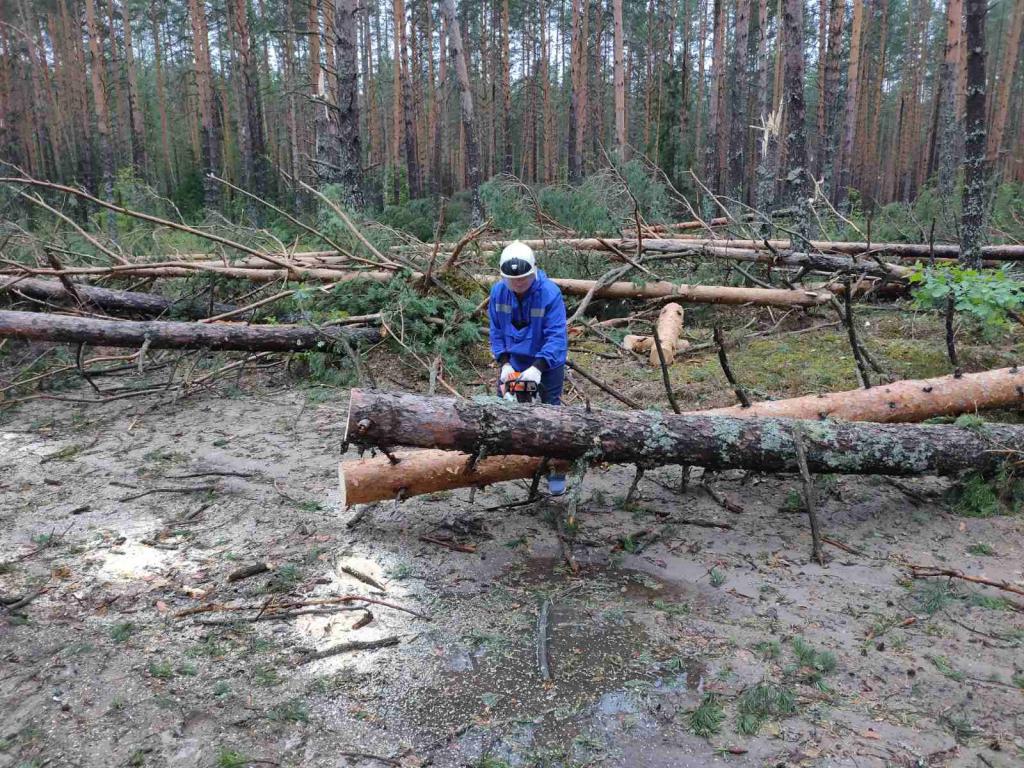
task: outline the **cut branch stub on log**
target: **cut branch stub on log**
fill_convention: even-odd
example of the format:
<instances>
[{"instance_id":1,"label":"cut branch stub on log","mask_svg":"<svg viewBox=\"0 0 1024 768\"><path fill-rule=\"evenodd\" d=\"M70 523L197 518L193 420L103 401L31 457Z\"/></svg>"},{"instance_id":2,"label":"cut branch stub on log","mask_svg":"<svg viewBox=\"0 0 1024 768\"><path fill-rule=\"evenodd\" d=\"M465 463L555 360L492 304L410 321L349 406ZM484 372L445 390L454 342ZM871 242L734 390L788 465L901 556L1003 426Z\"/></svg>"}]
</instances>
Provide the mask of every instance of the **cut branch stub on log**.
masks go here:
<instances>
[{"instance_id":1,"label":"cut branch stub on log","mask_svg":"<svg viewBox=\"0 0 1024 768\"><path fill-rule=\"evenodd\" d=\"M399 463L392 463L387 455L339 463L340 502L343 508L356 504L397 498L400 492L403 498L469 486L483 487L494 483L531 477L542 463L542 458L518 455L488 456L474 463L472 454L440 450L393 451ZM550 467L553 471L567 472L570 466L567 462L551 462Z\"/></svg>"},{"instance_id":2,"label":"cut branch stub on log","mask_svg":"<svg viewBox=\"0 0 1024 768\"><path fill-rule=\"evenodd\" d=\"M673 365L677 348L677 342L683 327L684 313L683 308L674 301L665 305L660 312L655 328L659 340L661 344L665 365ZM652 337L652 348L650 352L650 364L656 368L660 365L658 351L654 346Z\"/></svg>"},{"instance_id":3,"label":"cut branch stub on log","mask_svg":"<svg viewBox=\"0 0 1024 768\"><path fill-rule=\"evenodd\" d=\"M676 415L646 412L586 411L565 407L513 405L356 390L351 392L346 440L355 445L400 445L497 454L514 444L519 454L562 459L650 465L689 464L716 470L733 468L793 472L797 466L790 421L696 414ZM1024 427L992 424L978 431L950 426L899 425L809 421L802 423L809 471L821 473L903 475L955 475L965 470L994 471L1007 453L1024 452Z\"/></svg>"},{"instance_id":4,"label":"cut branch stub on log","mask_svg":"<svg viewBox=\"0 0 1024 768\"><path fill-rule=\"evenodd\" d=\"M381 332L377 329L349 329L333 328L323 331L303 326L257 326L227 323L204 324L185 322L106 320L51 314L0 310L0 336L54 342L86 343L99 346L138 348L147 343L150 349L193 349L295 352L330 348L333 340L376 342L380 340Z\"/></svg>"}]
</instances>

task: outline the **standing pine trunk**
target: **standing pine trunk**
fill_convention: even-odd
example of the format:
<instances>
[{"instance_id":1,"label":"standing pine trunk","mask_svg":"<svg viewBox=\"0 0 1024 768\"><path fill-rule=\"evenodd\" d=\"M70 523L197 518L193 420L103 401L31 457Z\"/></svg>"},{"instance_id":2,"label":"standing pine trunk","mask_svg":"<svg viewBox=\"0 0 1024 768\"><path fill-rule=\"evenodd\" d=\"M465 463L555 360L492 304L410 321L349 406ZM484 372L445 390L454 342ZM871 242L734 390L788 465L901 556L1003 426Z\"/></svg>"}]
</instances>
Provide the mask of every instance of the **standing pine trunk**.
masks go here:
<instances>
[{"instance_id":1,"label":"standing pine trunk","mask_svg":"<svg viewBox=\"0 0 1024 768\"><path fill-rule=\"evenodd\" d=\"M738 200L744 200L744 178L746 145L750 122L747 112L748 96L747 92L748 76L747 57L749 41L749 28L751 0L736 0L736 20L735 25L736 47L732 62L732 71L730 81L730 133L728 153L729 185L731 196Z\"/></svg>"},{"instance_id":2,"label":"standing pine trunk","mask_svg":"<svg viewBox=\"0 0 1024 768\"><path fill-rule=\"evenodd\" d=\"M94 109L96 118L96 130L98 149L100 157L101 181L100 192L107 201L113 201L114 158L110 137L109 117L105 92L102 77L103 61L94 0L86 0L86 21L91 61L90 67ZM107 216L111 236L117 234L114 216Z\"/></svg>"},{"instance_id":3,"label":"standing pine trunk","mask_svg":"<svg viewBox=\"0 0 1024 768\"><path fill-rule=\"evenodd\" d=\"M947 196L955 186L955 179L962 133L958 115L960 72L964 65L962 53L963 11L963 0L948 0L946 16L946 36L941 77L942 98L939 108L938 159L939 189L942 196Z\"/></svg>"},{"instance_id":4,"label":"standing pine trunk","mask_svg":"<svg viewBox=\"0 0 1024 768\"><path fill-rule=\"evenodd\" d=\"M986 210L986 125L985 25L987 9L986 0L966 0L966 41L967 59L964 182L962 201L961 247L961 260L965 265L977 269L981 264L981 246Z\"/></svg>"},{"instance_id":5,"label":"standing pine trunk","mask_svg":"<svg viewBox=\"0 0 1024 768\"><path fill-rule=\"evenodd\" d=\"M255 54L250 35L247 0L234 0L234 40L236 48L237 73L244 113L239 116L240 150L242 154L242 166L246 185L258 195L264 196L268 189L268 165L261 116L261 106Z\"/></svg>"},{"instance_id":6,"label":"standing pine trunk","mask_svg":"<svg viewBox=\"0 0 1024 768\"><path fill-rule=\"evenodd\" d=\"M615 152L620 162L627 161L626 115L624 71L623 60L623 0L612 0L613 9L614 41L613 65L614 69Z\"/></svg>"},{"instance_id":7,"label":"standing pine trunk","mask_svg":"<svg viewBox=\"0 0 1024 768\"><path fill-rule=\"evenodd\" d=\"M839 76L841 60L842 32L845 10L844 0L831 0L829 10L827 46L822 95L823 103L823 123L821 127L821 148L819 165L826 190L832 191L835 157L837 149L836 133L839 102Z\"/></svg>"},{"instance_id":8,"label":"standing pine trunk","mask_svg":"<svg viewBox=\"0 0 1024 768\"><path fill-rule=\"evenodd\" d=\"M851 183L854 143L858 118L856 106L858 102L861 75L860 66L861 40L863 32L864 0L853 0L853 16L851 32L850 57L847 72L847 82L843 129L843 138L836 186L834 190L834 202L838 205L845 205Z\"/></svg>"},{"instance_id":9,"label":"standing pine trunk","mask_svg":"<svg viewBox=\"0 0 1024 768\"><path fill-rule=\"evenodd\" d=\"M416 134L413 116L414 103L413 102L409 67L406 53L407 41L404 0L394 0L395 44L395 56L393 64L395 71L395 106L396 140L401 137L404 150L410 197L414 199L421 196L420 176L416 148Z\"/></svg>"},{"instance_id":10,"label":"standing pine trunk","mask_svg":"<svg viewBox=\"0 0 1024 768\"><path fill-rule=\"evenodd\" d=\"M352 209L358 210L363 207L359 104L358 99L357 0L335 0L335 17L334 22L337 77L337 146L334 155L337 159L338 170L336 180L343 190L342 201Z\"/></svg>"},{"instance_id":11,"label":"standing pine trunk","mask_svg":"<svg viewBox=\"0 0 1024 768\"><path fill-rule=\"evenodd\" d=\"M1010 28L1008 32L995 88L996 92L994 96L995 106L991 131L988 138L988 158L991 169L995 172L999 164L999 158L1009 114L1009 107L1016 69L1018 61L1022 34L1024 27L1024 0L1016 0L1014 8L1010 10Z\"/></svg>"},{"instance_id":12,"label":"standing pine trunk","mask_svg":"<svg viewBox=\"0 0 1024 768\"><path fill-rule=\"evenodd\" d=\"M155 81L160 122L160 144L164 170L164 174L157 174L162 180L165 193L177 187L175 166L172 159L167 109L166 87L163 66L163 57L160 22L156 6L154 3L151 7L151 21L154 50Z\"/></svg>"},{"instance_id":13,"label":"standing pine trunk","mask_svg":"<svg viewBox=\"0 0 1024 768\"><path fill-rule=\"evenodd\" d=\"M218 202L220 185L209 177L212 173L220 173L220 139L216 132L215 114L216 106L213 86L206 13L203 0L189 0L189 14L191 23L195 74L198 94L200 117L200 138L201 154L200 163L203 175L204 205L213 206ZM90 5L94 0L86 0Z\"/></svg>"},{"instance_id":14,"label":"standing pine trunk","mask_svg":"<svg viewBox=\"0 0 1024 768\"><path fill-rule=\"evenodd\" d=\"M589 0L572 0L571 77L570 107L568 141L568 174L570 182L577 182L583 177L583 152L586 124L587 83L586 62L587 15L589 7Z\"/></svg>"},{"instance_id":15,"label":"standing pine trunk","mask_svg":"<svg viewBox=\"0 0 1024 768\"><path fill-rule=\"evenodd\" d=\"M145 176L147 161L146 156L145 135L143 113L138 81L130 20L127 0L123 0L121 12L123 28L127 75L127 90L130 119L130 125L132 160L136 173Z\"/></svg>"},{"instance_id":16,"label":"standing pine trunk","mask_svg":"<svg viewBox=\"0 0 1024 768\"><path fill-rule=\"evenodd\" d=\"M785 39L785 106L787 130L786 139L787 169L784 186L786 203L804 208L806 196L806 181L808 176L805 130L803 31L803 0L785 0L783 19Z\"/></svg>"},{"instance_id":17,"label":"standing pine trunk","mask_svg":"<svg viewBox=\"0 0 1024 768\"><path fill-rule=\"evenodd\" d=\"M513 164L511 114L511 83L509 17L509 0L502 0L500 32L501 82L501 100L502 104L501 127L501 134L502 172L511 175L513 171Z\"/></svg>"},{"instance_id":18,"label":"standing pine trunk","mask_svg":"<svg viewBox=\"0 0 1024 768\"><path fill-rule=\"evenodd\" d=\"M449 42L449 52L455 67L461 93L460 108L466 150L465 159L467 175L472 197L472 219L475 226L483 222L484 214L479 193L480 177L480 164L473 105L472 89L467 66L460 25L454 0L442 0L442 8L447 18Z\"/></svg>"},{"instance_id":19,"label":"standing pine trunk","mask_svg":"<svg viewBox=\"0 0 1024 768\"><path fill-rule=\"evenodd\" d=\"M724 95L723 90L725 83L724 69L725 65L725 28L726 24L724 0L713 0L713 43L710 98L705 166L706 184L714 192L720 192L721 156L725 146L725 138L727 134L724 130ZM713 203L709 200L706 205L709 213L713 210Z\"/></svg>"}]
</instances>

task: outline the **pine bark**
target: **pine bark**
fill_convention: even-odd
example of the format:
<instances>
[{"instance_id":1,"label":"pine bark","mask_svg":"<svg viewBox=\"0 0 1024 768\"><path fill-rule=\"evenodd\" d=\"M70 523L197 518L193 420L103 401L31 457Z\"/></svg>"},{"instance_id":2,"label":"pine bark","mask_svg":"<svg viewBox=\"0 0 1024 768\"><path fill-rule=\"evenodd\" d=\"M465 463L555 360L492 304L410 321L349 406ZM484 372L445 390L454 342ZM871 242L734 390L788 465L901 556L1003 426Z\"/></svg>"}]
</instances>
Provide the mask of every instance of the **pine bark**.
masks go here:
<instances>
[{"instance_id":1,"label":"pine bark","mask_svg":"<svg viewBox=\"0 0 1024 768\"><path fill-rule=\"evenodd\" d=\"M145 178L147 166L147 158L144 122L141 95L139 89L138 79L132 35L131 21L128 9L128 0L122 0L122 7L121 12L123 28L127 76L127 94L130 119L130 127L132 154L132 160L136 173Z\"/></svg>"},{"instance_id":2,"label":"pine bark","mask_svg":"<svg viewBox=\"0 0 1024 768\"><path fill-rule=\"evenodd\" d=\"M785 0L783 24L785 29L786 52L785 57L785 108L787 117L786 152L788 168L785 179L786 201L792 205L801 205L806 196L808 172L806 146L804 87L803 26L803 0Z\"/></svg>"},{"instance_id":3,"label":"pine bark","mask_svg":"<svg viewBox=\"0 0 1024 768\"><path fill-rule=\"evenodd\" d=\"M750 122L747 112L748 55L751 0L736 0L735 45L729 86L730 102L728 163L730 196L739 200L745 200L745 155Z\"/></svg>"},{"instance_id":4,"label":"pine bark","mask_svg":"<svg viewBox=\"0 0 1024 768\"><path fill-rule=\"evenodd\" d=\"M102 78L102 72L104 68L95 8L95 0L85 0L86 14L86 23L91 60L91 76L93 103L96 121L96 131L101 173L100 193L108 201L113 199L114 159L106 95ZM113 217L107 217L112 222Z\"/></svg>"},{"instance_id":5,"label":"pine bark","mask_svg":"<svg viewBox=\"0 0 1024 768\"><path fill-rule=\"evenodd\" d=\"M99 346L137 348L148 342L151 349L194 349L246 351L327 351L333 347L332 339L343 338L348 341L378 341L381 333L375 329L330 328L323 331L303 326L255 326L238 323L217 323L203 324L191 322L110 320L41 313L0 310L0 336L49 342L86 343Z\"/></svg>"},{"instance_id":6,"label":"pine bark","mask_svg":"<svg viewBox=\"0 0 1024 768\"><path fill-rule=\"evenodd\" d=\"M242 153L243 172L246 185L259 196L266 196L269 189L269 173L261 112L261 101L255 55L248 17L248 0L232 0L234 7L233 16L237 66L238 88L241 95L244 112L239 115L240 149Z\"/></svg>"},{"instance_id":7,"label":"pine bark","mask_svg":"<svg viewBox=\"0 0 1024 768\"><path fill-rule=\"evenodd\" d=\"M476 135L472 88L467 65L460 24L454 0L442 0L442 8L447 18L450 55L454 63L461 93L460 104L460 111L466 149L465 158L468 182L472 198L471 208L474 225L483 223L484 213L479 193L480 177L480 161Z\"/></svg>"},{"instance_id":8,"label":"pine bark","mask_svg":"<svg viewBox=\"0 0 1024 768\"><path fill-rule=\"evenodd\" d=\"M746 418L825 419L848 421L888 423L911 423L935 417L974 413L980 410L1018 406L1024 398L1024 371L1011 368L964 375L960 378L949 376L924 380L905 380L873 388L754 403L748 408L736 406L691 413ZM391 464L387 457L341 462L339 466L343 506L395 498L401 489L405 498L413 495L530 477L539 469L542 459L525 456L489 456L473 465L470 454L441 450L397 451L398 464Z\"/></svg>"},{"instance_id":9,"label":"pine bark","mask_svg":"<svg viewBox=\"0 0 1024 768\"><path fill-rule=\"evenodd\" d=\"M1003 141L1010 112L1009 108L1015 75L1020 57L1022 33L1024 29L1024 0L1016 0L1014 6L1009 12L1010 23L1003 51L995 89L992 128L988 138L988 158L991 169L994 173L1000 164L1000 155L1003 150Z\"/></svg>"},{"instance_id":10,"label":"pine bark","mask_svg":"<svg viewBox=\"0 0 1024 768\"><path fill-rule=\"evenodd\" d=\"M714 192L721 192L721 176L728 134L724 124L725 111L726 23L726 10L724 0L713 0L713 42L710 97L705 168L705 183Z\"/></svg>"},{"instance_id":11,"label":"pine bark","mask_svg":"<svg viewBox=\"0 0 1024 768\"><path fill-rule=\"evenodd\" d=\"M195 77L197 86L200 116L201 169L203 174L204 203L208 206L216 205L220 197L220 186L208 176L221 173L220 137L216 129L215 116L216 106L212 75L206 13L203 0L189 0L189 13L191 24ZM90 5L94 0L86 0Z\"/></svg>"},{"instance_id":12,"label":"pine bark","mask_svg":"<svg viewBox=\"0 0 1024 768\"><path fill-rule=\"evenodd\" d=\"M338 161L338 173L336 179L343 189L343 200L351 209L360 210L363 206L362 155L360 137L360 119L358 95L357 0L335 0L335 17L334 21L337 76L337 133L338 143L335 155Z\"/></svg>"},{"instance_id":13,"label":"pine bark","mask_svg":"<svg viewBox=\"0 0 1024 768\"><path fill-rule=\"evenodd\" d=\"M613 11L614 37L614 75L615 146L617 155L620 161L627 161L626 115L624 69L623 60L623 0L612 0Z\"/></svg>"},{"instance_id":14,"label":"pine bark","mask_svg":"<svg viewBox=\"0 0 1024 768\"><path fill-rule=\"evenodd\" d=\"M984 234L985 215L987 210L986 123L985 29L987 10L986 0L966 0L966 36L967 70L964 178L961 231L961 259L966 265L976 269L981 266L981 244Z\"/></svg>"},{"instance_id":15,"label":"pine bark","mask_svg":"<svg viewBox=\"0 0 1024 768\"><path fill-rule=\"evenodd\" d=\"M853 0L853 14L851 32L850 55L847 73L847 81L843 128L843 140L836 186L834 192L834 202L841 206L845 205L852 180L852 167L854 160L854 147L858 117L857 106L861 74L860 59L863 29L864 4L865 0Z\"/></svg>"},{"instance_id":16,"label":"pine bark","mask_svg":"<svg viewBox=\"0 0 1024 768\"><path fill-rule=\"evenodd\" d=\"M551 406L524 406L351 390L346 440L358 445L379 446L399 445L501 455L514 445L518 454L594 462L690 465L716 470L740 468L776 472L795 472L797 465L793 438L795 422L778 419L755 419L701 414L673 415L643 411L593 411ZM808 421L801 423L809 470L818 473L912 475L956 475L967 470L992 472L1000 468L1005 451L1024 451L1024 428L1014 425L987 425L983 431L957 427Z\"/></svg>"},{"instance_id":17,"label":"pine bark","mask_svg":"<svg viewBox=\"0 0 1024 768\"><path fill-rule=\"evenodd\" d=\"M963 0L947 0L946 13L946 34L941 75L942 87L942 97L939 113L938 156L938 177L940 194L946 196L955 186L963 133L959 118L960 71L964 66L962 51L963 17Z\"/></svg>"}]
</instances>

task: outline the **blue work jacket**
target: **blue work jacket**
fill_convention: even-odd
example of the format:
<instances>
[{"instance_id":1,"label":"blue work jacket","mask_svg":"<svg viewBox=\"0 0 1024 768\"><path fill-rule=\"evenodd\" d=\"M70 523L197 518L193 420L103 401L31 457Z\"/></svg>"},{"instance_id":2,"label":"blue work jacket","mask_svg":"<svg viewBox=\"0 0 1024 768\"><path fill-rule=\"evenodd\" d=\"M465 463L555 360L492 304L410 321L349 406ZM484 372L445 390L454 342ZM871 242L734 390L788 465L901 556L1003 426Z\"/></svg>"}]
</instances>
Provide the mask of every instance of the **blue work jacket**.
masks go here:
<instances>
[{"instance_id":1,"label":"blue work jacket","mask_svg":"<svg viewBox=\"0 0 1024 768\"><path fill-rule=\"evenodd\" d=\"M541 359L550 370L565 365L568 344L565 306L560 289L539 268L534 281L521 299L501 280L492 287L489 302L490 342L492 352L496 360L507 354L514 369L523 370Z\"/></svg>"}]
</instances>

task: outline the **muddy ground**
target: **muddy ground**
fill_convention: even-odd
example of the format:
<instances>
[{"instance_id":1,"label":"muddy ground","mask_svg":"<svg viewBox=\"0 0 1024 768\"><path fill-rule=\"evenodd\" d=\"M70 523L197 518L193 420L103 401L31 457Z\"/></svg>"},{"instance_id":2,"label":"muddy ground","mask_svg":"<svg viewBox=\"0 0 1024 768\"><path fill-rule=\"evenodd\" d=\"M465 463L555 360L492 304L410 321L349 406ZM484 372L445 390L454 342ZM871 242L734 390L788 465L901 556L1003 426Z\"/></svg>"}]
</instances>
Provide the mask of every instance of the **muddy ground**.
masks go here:
<instances>
[{"instance_id":1,"label":"muddy ground","mask_svg":"<svg viewBox=\"0 0 1024 768\"><path fill-rule=\"evenodd\" d=\"M346 402L344 390L308 390L285 377L264 375L226 393L200 393L178 402L131 401L87 406L36 400L2 416L0 428L0 596L40 595L20 609L0 608L0 767L15 766L502 766L1024 766L1024 616L1006 593L958 582L910 579L901 561L941 565L1018 583L1024 579L1024 517L962 518L951 513L944 481L820 477L822 528L832 540L824 567L810 562L810 537L795 478L723 472L709 482L743 511L723 509L696 478L680 493L678 467L648 472L629 506L624 498L634 472L628 467L599 467L584 477L574 552L583 570L569 573L551 522L564 498L505 508L527 496L525 482L343 511L337 504L337 470ZM391 605L323 604L286 619L273 617L277 605L348 595L364 595ZM542 681L537 658L538 613L549 600L551 681ZM398 644L313 658L315 652L346 642L392 639ZM230 583L232 571L262 561L271 571ZM247 611L179 614L199 606L250 606ZM420 539L425 535L454 540L474 552L455 551ZM728 401L728 391L712 383L713 400ZM342 569L376 580L379 590Z\"/></svg>"}]
</instances>

